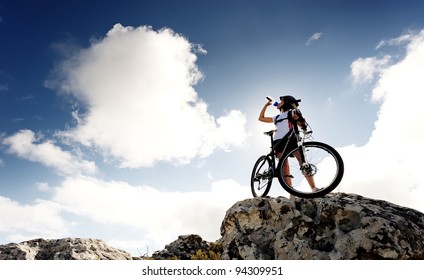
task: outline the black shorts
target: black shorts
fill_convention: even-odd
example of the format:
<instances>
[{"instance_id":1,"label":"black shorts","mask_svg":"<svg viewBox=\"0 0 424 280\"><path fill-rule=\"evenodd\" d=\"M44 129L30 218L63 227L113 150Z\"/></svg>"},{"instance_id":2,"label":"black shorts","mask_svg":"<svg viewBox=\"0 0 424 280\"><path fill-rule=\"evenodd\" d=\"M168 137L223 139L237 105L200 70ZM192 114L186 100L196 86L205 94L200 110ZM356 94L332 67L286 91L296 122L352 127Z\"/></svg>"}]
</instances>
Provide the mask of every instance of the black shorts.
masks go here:
<instances>
[{"instance_id":1,"label":"black shorts","mask_svg":"<svg viewBox=\"0 0 424 280\"><path fill-rule=\"evenodd\" d=\"M291 134L291 131L285 135L282 139L274 140L273 142L273 146L274 150L276 153L283 152L285 146L288 141L287 149L286 147L285 154L286 154L296 148L297 148L297 142L295 138L296 137L290 137L290 139L288 139Z\"/></svg>"}]
</instances>

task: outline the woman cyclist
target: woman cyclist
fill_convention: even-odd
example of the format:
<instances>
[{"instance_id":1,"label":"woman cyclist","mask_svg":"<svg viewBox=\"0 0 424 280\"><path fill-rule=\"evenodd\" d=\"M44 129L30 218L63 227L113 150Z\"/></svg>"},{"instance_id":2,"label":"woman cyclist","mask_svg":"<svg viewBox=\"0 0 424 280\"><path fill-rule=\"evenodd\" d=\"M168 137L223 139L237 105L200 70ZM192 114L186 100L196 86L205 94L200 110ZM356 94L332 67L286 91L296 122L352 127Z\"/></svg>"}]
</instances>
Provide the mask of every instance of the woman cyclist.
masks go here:
<instances>
[{"instance_id":1,"label":"woman cyclist","mask_svg":"<svg viewBox=\"0 0 424 280\"><path fill-rule=\"evenodd\" d=\"M291 151L297 147L297 143L295 137L289 137L292 129L292 122L305 129L305 121L296 109L298 107L300 100L296 99L293 96L288 95L280 97L280 101L277 106L277 108L281 113L272 117L265 117L265 112L272 103L272 101L268 101L261 110L258 120L267 123L274 123L276 126L274 137L273 147L277 158L280 159L282 155L284 148L287 144L286 152ZM288 186L292 186L292 183L289 166L286 162L283 165L283 177ZM313 176L304 175L306 178L312 190L317 192Z\"/></svg>"}]
</instances>

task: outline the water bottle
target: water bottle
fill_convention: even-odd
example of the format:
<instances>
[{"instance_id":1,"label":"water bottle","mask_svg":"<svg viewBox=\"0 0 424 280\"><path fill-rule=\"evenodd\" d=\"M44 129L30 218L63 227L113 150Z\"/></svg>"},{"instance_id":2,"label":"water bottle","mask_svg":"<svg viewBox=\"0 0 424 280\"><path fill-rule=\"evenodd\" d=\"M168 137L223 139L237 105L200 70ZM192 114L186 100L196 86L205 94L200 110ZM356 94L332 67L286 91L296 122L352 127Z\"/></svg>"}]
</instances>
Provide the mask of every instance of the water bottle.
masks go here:
<instances>
[{"instance_id":1,"label":"water bottle","mask_svg":"<svg viewBox=\"0 0 424 280\"><path fill-rule=\"evenodd\" d=\"M266 99L271 102L273 101L273 98L269 96L266 96ZM276 106L274 107L278 106L279 103L277 101L273 103L273 106Z\"/></svg>"}]
</instances>

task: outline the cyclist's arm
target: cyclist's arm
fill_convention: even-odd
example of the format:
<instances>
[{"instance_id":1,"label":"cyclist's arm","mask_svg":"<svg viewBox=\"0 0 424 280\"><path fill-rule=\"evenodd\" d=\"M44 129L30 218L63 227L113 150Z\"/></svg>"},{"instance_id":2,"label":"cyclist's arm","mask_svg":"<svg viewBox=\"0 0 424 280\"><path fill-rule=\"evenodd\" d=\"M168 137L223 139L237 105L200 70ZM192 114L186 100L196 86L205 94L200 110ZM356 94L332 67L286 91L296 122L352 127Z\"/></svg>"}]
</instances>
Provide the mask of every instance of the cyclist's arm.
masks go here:
<instances>
[{"instance_id":1,"label":"cyclist's arm","mask_svg":"<svg viewBox=\"0 0 424 280\"><path fill-rule=\"evenodd\" d=\"M273 119L270 117L265 117L265 112L267 108L267 107L271 105L271 102L267 102L262 109L259 116L258 120L264 122L269 123L273 123Z\"/></svg>"}]
</instances>

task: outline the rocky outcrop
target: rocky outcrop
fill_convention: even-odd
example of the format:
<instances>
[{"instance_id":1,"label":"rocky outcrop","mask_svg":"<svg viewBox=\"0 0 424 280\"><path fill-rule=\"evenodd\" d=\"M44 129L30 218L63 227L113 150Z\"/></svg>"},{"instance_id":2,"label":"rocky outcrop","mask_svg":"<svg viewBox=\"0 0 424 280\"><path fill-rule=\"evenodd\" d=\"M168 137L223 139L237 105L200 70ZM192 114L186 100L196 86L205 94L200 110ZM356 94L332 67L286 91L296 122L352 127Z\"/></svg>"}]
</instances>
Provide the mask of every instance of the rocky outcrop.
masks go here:
<instances>
[{"instance_id":1,"label":"rocky outcrop","mask_svg":"<svg viewBox=\"0 0 424 280\"><path fill-rule=\"evenodd\" d=\"M156 252L150 257L133 258L124 251L107 246L103 241L95 239L69 238L48 240L37 239L20 243L12 243L0 246L0 260L115 260L148 259L166 260L173 259L187 260L214 259L250 259L259 260L288 259L292 260L315 259L325 260L330 259L344 260L361 259L424 259L424 214L418 211L393 204L385 201L372 199L353 194L335 193L321 198L289 200L283 197L273 198L269 197L247 199L236 203L227 211L221 226L221 238L214 242L209 242L194 234L181 236L162 250Z\"/></svg>"},{"instance_id":2,"label":"rocky outcrop","mask_svg":"<svg viewBox=\"0 0 424 280\"><path fill-rule=\"evenodd\" d=\"M66 238L64 239L53 239L49 240L41 239L36 239L19 243L12 243L4 245L0 245L0 260L129 260L133 258L125 251L107 246L103 241L97 239L81 238Z\"/></svg>"},{"instance_id":3,"label":"rocky outcrop","mask_svg":"<svg viewBox=\"0 0 424 280\"><path fill-rule=\"evenodd\" d=\"M303 199L297 198L293 201L282 197L276 198L257 198L240 201L228 210L222 223L221 230L223 250L222 259L319 259L323 260L330 259L344 260L351 259L424 259L424 214L418 211L389 203L385 201L370 199L358 195L338 193L315 199Z\"/></svg>"},{"instance_id":4,"label":"rocky outcrop","mask_svg":"<svg viewBox=\"0 0 424 280\"><path fill-rule=\"evenodd\" d=\"M216 243L210 242L203 240L199 235L193 234L188 235L183 235L179 236L177 240L165 246L164 250L156 251L151 257L156 260L169 260L176 259L181 260L204 259L215 259L221 255L222 249L220 243Z\"/></svg>"}]
</instances>

